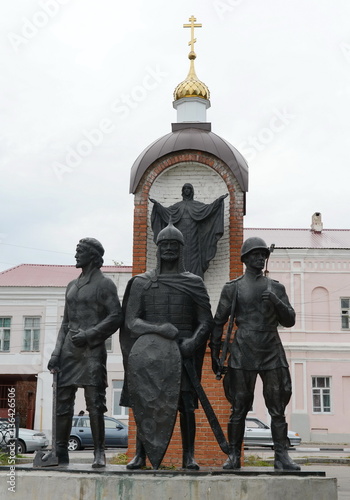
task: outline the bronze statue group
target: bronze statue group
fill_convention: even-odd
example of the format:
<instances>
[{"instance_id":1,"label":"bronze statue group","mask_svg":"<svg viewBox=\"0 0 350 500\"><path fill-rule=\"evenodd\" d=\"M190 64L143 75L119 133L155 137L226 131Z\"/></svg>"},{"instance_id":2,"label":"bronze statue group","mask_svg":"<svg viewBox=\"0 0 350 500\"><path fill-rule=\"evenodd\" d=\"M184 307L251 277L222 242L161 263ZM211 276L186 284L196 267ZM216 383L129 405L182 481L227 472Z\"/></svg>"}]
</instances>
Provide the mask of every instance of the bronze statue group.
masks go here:
<instances>
[{"instance_id":1,"label":"bronze statue group","mask_svg":"<svg viewBox=\"0 0 350 500\"><path fill-rule=\"evenodd\" d=\"M228 347L228 366L223 381L226 395L232 409L227 428L228 444L224 469L239 469L241 465L241 451L244 435L246 415L252 406L257 375L261 376L265 402L270 415L275 457L274 469L297 470L301 468L289 458L285 409L291 397L291 381L287 360L277 329L278 325L293 327L296 317L283 285L265 276L263 272L270 250L262 238L252 237L243 242L240 257L246 268L243 276L224 284L215 316L212 316L209 297L202 278L216 252L216 245L223 232L223 211L225 195L208 205L195 201L193 186L185 183L182 190L183 201L166 208L153 199L152 226L157 247L157 268L133 277L128 283L121 308L114 283L101 272L104 250L100 242L93 238L85 238L79 241L76 252L76 267L81 268L81 275L67 286L64 316L55 347L48 365L49 370L58 374L55 451L59 465L69 465L68 446L77 387L83 388L91 425L94 447L93 468L106 466L104 439L104 419L107 381L105 340L119 329L125 376L120 405L132 407L137 426L136 454L126 467L131 470L144 468L147 456L155 470L159 467L172 435L176 417L179 411L183 452L182 467L189 470L199 470L194 454L196 424L195 417L204 355L209 341L215 377L223 371L222 338L225 325L229 319L236 331Z\"/></svg>"}]
</instances>

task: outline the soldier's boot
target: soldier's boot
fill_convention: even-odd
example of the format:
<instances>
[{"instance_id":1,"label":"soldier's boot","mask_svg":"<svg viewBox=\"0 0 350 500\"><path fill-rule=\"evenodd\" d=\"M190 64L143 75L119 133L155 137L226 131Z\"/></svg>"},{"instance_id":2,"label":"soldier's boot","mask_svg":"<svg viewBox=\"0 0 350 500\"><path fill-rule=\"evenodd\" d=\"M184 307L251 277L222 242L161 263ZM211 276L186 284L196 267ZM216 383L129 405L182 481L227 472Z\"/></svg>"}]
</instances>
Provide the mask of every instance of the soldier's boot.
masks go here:
<instances>
[{"instance_id":1,"label":"soldier's boot","mask_svg":"<svg viewBox=\"0 0 350 500\"><path fill-rule=\"evenodd\" d=\"M288 449L288 439L287 437L288 427L286 422L280 422L274 423L272 420L271 428L272 436L274 444L274 450L275 454L274 463L274 468L277 470L290 470L299 471L301 467L293 461L290 457L287 451Z\"/></svg>"},{"instance_id":2,"label":"soldier's boot","mask_svg":"<svg viewBox=\"0 0 350 500\"><path fill-rule=\"evenodd\" d=\"M195 416L194 412L180 412L180 424L182 440L183 452L183 460L182 467L191 470L199 470L199 466L194 458L194 445L196 429Z\"/></svg>"},{"instance_id":3,"label":"soldier's boot","mask_svg":"<svg viewBox=\"0 0 350 500\"><path fill-rule=\"evenodd\" d=\"M65 466L69 464L68 442L71 430L72 422L72 415L57 415L56 420L56 457L57 455L59 465Z\"/></svg>"},{"instance_id":4,"label":"soldier's boot","mask_svg":"<svg viewBox=\"0 0 350 500\"><path fill-rule=\"evenodd\" d=\"M140 469L146 465L146 454L145 449L140 439L137 434L136 439L136 453L134 457L126 466L126 468L131 470Z\"/></svg>"},{"instance_id":5,"label":"soldier's boot","mask_svg":"<svg viewBox=\"0 0 350 500\"><path fill-rule=\"evenodd\" d=\"M231 422L228 423L229 454L228 458L223 465L223 469L227 470L234 469L241 469L241 451L245 428L245 418L242 423L235 424Z\"/></svg>"},{"instance_id":6,"label":"soldier's boot","mask_svg":"<svg viewBox=\"0 0 350 500\"><path fill-rule=\"evenodd\" d=\"M90 413L90 423L92 434L94 446L94 460L92 464L92 468L101 468L106 466L105 449L105 433L104 414Z\"/></svg>"}]
</instances>

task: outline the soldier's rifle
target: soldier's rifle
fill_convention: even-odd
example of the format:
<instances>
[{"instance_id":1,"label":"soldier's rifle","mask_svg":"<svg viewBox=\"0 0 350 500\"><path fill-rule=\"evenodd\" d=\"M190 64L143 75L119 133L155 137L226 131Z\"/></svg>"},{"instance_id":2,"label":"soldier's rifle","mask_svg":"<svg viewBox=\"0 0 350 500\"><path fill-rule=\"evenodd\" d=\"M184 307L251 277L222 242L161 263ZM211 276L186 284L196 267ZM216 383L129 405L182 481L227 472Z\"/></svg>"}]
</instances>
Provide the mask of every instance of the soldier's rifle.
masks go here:
<instances>
[{"instance_id":1,"label":"soldier's rifle","mask_svg":"<svg viewBox=\"0 0 350 500\"><path fill-rule=\"evenodd\" d=\"M219 359L219 365L218 370L216 374L216 379L221 380L223 374L225 374L228 368L224 365L226 360L227 355L231 338L234 322L234 315L236 302L237 292L237 287L234 283L232 302L230 313L229 323L224 341L222 347L221 355Z\"/></svg>"},{"instance_id":2,"label":"soldier's rifle","mask_svg":"<svg viewBox=\"0 0 350 500\"><path fill-rule=\"evenodd\" d=\"M271 252L272 254L275 248L275 244L273 244L275 243L271 244L269 250L269 254L266 260L265 270L264 272L264 276L268 276L269 273L268 268L268 264L269 258L271 254Z\"/></svg>"}]
</instances>

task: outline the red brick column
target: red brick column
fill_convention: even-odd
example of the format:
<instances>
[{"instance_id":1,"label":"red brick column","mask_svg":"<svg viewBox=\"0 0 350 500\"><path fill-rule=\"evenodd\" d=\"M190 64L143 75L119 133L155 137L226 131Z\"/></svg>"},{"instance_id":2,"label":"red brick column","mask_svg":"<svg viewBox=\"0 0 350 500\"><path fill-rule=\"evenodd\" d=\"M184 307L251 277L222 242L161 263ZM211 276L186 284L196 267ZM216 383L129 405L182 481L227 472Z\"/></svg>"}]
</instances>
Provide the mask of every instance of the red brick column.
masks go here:
<instances>
[{"instance_id":1,"label":"red brick column","mask_svg":"<svg viewBox=\"0 0 350 500\"><path fill-rule=\"evenodd\" d=\"M229 225L230 237L230 278L232 279L242 274L242 264L240 260L240 250L243 240L243 221L244 209L242 196L236 196L239 187L230 169L221 161L212 155L201 152L185 152L166 156L152 164L147 170L140 181L135 197L134 221L133 260L133 275L146 272L147 246L147 211L149 191L157 176L168 168L184 162L195 162L208 166L217 172L225 182L230 195L230 221ZM197 424L195 450L195 456L200 466L221 466L226 457L219 448L203 410L199 403L199 408L196 412L196 420ZM209 349L207 349L203 369L202 384L225 433L231 407L225 397L221 381L217 381L211 369L211 362ZM182 463L182 447L180 430L178 421L175 426L173 436L162 465L180 467ZM130 411L129 432L129 445L128 454L130 458L134 455L136 438L136 425Z\"/></svg>"}]
</instances>

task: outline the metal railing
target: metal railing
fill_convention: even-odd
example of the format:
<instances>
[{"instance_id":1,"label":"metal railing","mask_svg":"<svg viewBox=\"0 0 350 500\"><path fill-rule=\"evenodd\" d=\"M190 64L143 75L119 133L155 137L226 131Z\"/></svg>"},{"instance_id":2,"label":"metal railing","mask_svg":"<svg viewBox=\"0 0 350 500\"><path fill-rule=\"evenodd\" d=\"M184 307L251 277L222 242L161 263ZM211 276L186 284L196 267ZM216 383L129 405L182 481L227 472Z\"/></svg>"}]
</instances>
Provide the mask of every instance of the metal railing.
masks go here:
<instances>
[{"instance_id":1,"label":"metal railing","mask_svg":"<svg viewBox=\"0 0 350 500\"><path fill-rule=\"evenodd\" d=\"M16 420L14 424L6 420L0 420L0 450L3 452L9 452L9 447L15 445L15 453L17 456L18 448L19 424L20 417L16 416L14 420Z\"/></svg>"}]
</instances>

